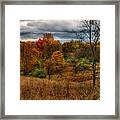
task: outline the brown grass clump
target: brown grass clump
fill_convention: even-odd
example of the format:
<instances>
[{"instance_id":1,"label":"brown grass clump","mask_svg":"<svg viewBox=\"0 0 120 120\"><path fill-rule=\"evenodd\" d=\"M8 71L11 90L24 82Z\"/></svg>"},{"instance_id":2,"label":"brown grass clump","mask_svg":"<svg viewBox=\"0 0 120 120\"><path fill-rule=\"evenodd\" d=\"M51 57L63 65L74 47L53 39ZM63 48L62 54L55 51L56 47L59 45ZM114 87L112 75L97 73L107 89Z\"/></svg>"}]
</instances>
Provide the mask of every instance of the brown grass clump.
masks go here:
<instances>
[{"instance_id":1,"label":"brown grass clump","mask_svg":"<svg viewBox=\"0 0 120 120\"><path fill-rule=\"evenodd\" d=\"M96 100L100 99L100 84L99 80L96 80L96 84L93 88L92 80L84 81L85 82L80 82L65 80L54 80L42 79L33 77L29 77L21 76L20 81L20 99L23 100Z\"/></svg>"}]
</instances>

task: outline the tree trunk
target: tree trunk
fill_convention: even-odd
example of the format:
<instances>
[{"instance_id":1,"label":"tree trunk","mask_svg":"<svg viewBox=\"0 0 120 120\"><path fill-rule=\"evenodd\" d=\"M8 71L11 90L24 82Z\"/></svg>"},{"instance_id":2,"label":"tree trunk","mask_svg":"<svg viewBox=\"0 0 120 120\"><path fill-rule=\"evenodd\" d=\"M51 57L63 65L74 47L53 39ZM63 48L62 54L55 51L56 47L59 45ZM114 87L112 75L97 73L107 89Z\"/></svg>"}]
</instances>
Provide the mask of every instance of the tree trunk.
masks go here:
<instances>
[{"instance_id":1,"label":"tree trunk","mask_svg":"<svg viewBox=\"0 0 120 120\"><path fill-rule=\"evenodd\" d=\"M49 81L50 79L50 73L49 75Z\"/></svg>"},{"instance_id":2,"label":"tree trunk","mask_svg":"<svg viewBox=\"0 0 120 120\"><path fill-rule=\"evenodd\" d=\"M94 46L92 44L92 37L91 32L92 34L92 27L91 29L92 25L92 22L94 21L90 20L90 36L89 36L91 48L93 56L92 55L93 59L93 86L95 86L96 74L96 62L95 57L96 45L94 50Z\"/></svg>"},{"instance_id":3,"label":"tree trunk","mask_svg":"<svg viewBox=\"0 0 120 120\"><path fill-rule=\"evenodd\" d=\"M93 60L93 86L95 86L96 76L96 60Z\"/></svg>"},{"instance_id":4,"label":"tree trunk","mask_svg":"<svg viewBox=\"0 0 120 120\"><path fill-rule=\"evenodd\" d=\"M24 63L25 61L24 66L24 75L27 75L28 73L28 56L27 55L25 59Z\"/></svg>"},{"instance_id":5,"label":"tree trunk","mask_svg":"<svg viewBox=\"0 0 120 120\"><path fill-rule=\"evenodd\" d=\"M50 81L50 68L48 68L48 78Z\"/></svg>"}]
</instances>

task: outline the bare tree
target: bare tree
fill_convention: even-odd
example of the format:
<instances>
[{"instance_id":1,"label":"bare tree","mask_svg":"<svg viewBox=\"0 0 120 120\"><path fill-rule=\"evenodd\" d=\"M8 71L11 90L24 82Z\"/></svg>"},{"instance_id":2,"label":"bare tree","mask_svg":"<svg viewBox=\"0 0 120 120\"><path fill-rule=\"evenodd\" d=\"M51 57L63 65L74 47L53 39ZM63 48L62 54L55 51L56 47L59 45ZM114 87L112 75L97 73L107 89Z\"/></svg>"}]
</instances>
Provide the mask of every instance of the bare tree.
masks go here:
<instances>
[{"instance_id":1,"label":"bare tree","mask_svg":"<svg viewBox=\"0 0 120 120\"><path fill-rule=\"evenodd\" d=\"M100 21L96 20L86 20L82 21L82 28L83 30L82 31L85 35L87 40L88 38L90 45L92 53L92 67L93 75L92 73L93 79L93 87L95 85L96 75L96 56L97 52L96 54L96 48L99 43L100 37Z\"/></svg>"}]
</instances>

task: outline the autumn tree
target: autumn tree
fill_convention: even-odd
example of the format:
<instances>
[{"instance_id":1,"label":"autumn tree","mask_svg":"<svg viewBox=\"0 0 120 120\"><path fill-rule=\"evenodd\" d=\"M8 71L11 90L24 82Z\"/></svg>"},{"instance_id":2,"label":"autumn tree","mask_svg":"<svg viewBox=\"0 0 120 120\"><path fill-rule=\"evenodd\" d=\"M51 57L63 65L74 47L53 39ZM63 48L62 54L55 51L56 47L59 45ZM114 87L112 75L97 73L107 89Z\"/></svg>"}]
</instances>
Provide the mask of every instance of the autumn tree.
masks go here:
<instances>
[{"instance_id":1,"label":"autumn tree","mask_svg":"<svg viewBox=\"0 0 120 120\"><path fill-rule=\"evenodd\" d=\"M53 64L53 70L54 72L59 74L61 76L62 75L62 71L64 66L64 59L63 55L60 51L56 51L54 52L53 53L51 59L51 60Z\"/></svg>"},{"instance_id":2,"label":"autumn tree","mask_svg":"<svg viewBox=\"0 0 120 120\"><path fill-rule=\"evenodd\" d=\"M40 38L36 41L36 45L38 50L41 54L41 58L44 58L44 50L46 45L46 41L41 38Z\"/></svg>"},{"instance_id":3,"label":"autumn tree","mask_svg":"<svg viewBox=\"0 0 120 120\"><path fill-rule=\"evenodd\" d=\"M74 52L76 50L75 46L76 48L75 43L75 41L71 40L72 41L63 43L62 48L63 52L65 53Z\"/></svg>"},{"instance_id":4,"label":"autumn tree","mask_svg":"<svg viewBox=\"0 0 120 120\"><path fill-rule=\"evenodd\" d=\"M58 40L54 40L54 38L52 34L50 33L45 33L44 35L43 33L43 38L39 38L38 42L37 40L36 43L39 49L39 51L42 51L42 55L44 59L46 59L50 58L54 51L59 51L57 50L62 51L62 47L60 41Z\"/></svg>"},{"instance_id":5,"label":"autumn tree","mask_svg":"<svg viewBox=\"0 0 120 120\"><path fill-rule=\"evenodd\" d=\"M40 53L37 49L37 47L35 43L36 42L32 42L28 41L26 42L21 42L20 45L20 60L21 64L20 62L21 71L25 72L24 73L24 75L26 75L33 70L35 65L41 56L41 51Z\"/></svg>"},{"instance_id":6,"label":"autumn tree","mask_svg":"<svg viewBox=\"0 0 120 120\"><path fill-rule=\"evenodd\" d=\"M49 58L46 60L44 65L48 75L48 79L50 80L51 79L51 75L57 73L60 75L62 75L62 71L64 66L64 59L62 53L59 51L55 51L55 53L54 51L51 57L52 58Z\"/></svg>"},{"instance_id":7,"label":"autumn tree","mask_svg":"<svg viewBox=\"0 0 120 120\"><path fill-rule=\"evenodd\" d=\"M61 43L59 41L55 40L51 41L48 41L44 49L44 58L46 59L50 58L53 53L54 52L59 50L59 51L63 50L61 48Z\"/></svg>"},{"instance_id":8,"label":"autumn tree","mask_svg":"<svg viewBox=\"0 0 120 120\"><path fill-rule=\"evenodd\" d=\"M92 63L93 77L93 87L95 85L96 75L96 61L97 51L97 47L99 43L100 37L100 21L96 20L86 20L82 21L82 27L83 31L82 31L85 35L87 40L88 38L89 41L92 54Z\"/></svg>"}]
</instances>

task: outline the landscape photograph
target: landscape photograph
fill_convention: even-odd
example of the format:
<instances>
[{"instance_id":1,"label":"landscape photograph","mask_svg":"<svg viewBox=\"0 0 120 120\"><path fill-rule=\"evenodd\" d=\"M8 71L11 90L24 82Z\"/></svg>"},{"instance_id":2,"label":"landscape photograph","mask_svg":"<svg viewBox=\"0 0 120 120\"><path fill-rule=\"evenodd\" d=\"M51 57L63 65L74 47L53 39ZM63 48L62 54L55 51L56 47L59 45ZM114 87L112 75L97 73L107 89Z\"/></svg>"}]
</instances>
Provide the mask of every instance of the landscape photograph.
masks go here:
<instances>
[{"instance_id":1,"label":"landscape photograph","mask_svg":"<svg viewBox=\"0 0 120 120\"><path fill-rule=\"evenodd\" d=\"M20 20L20 100L100 100L100 20Z\"/></svg>"}]
</instances>

